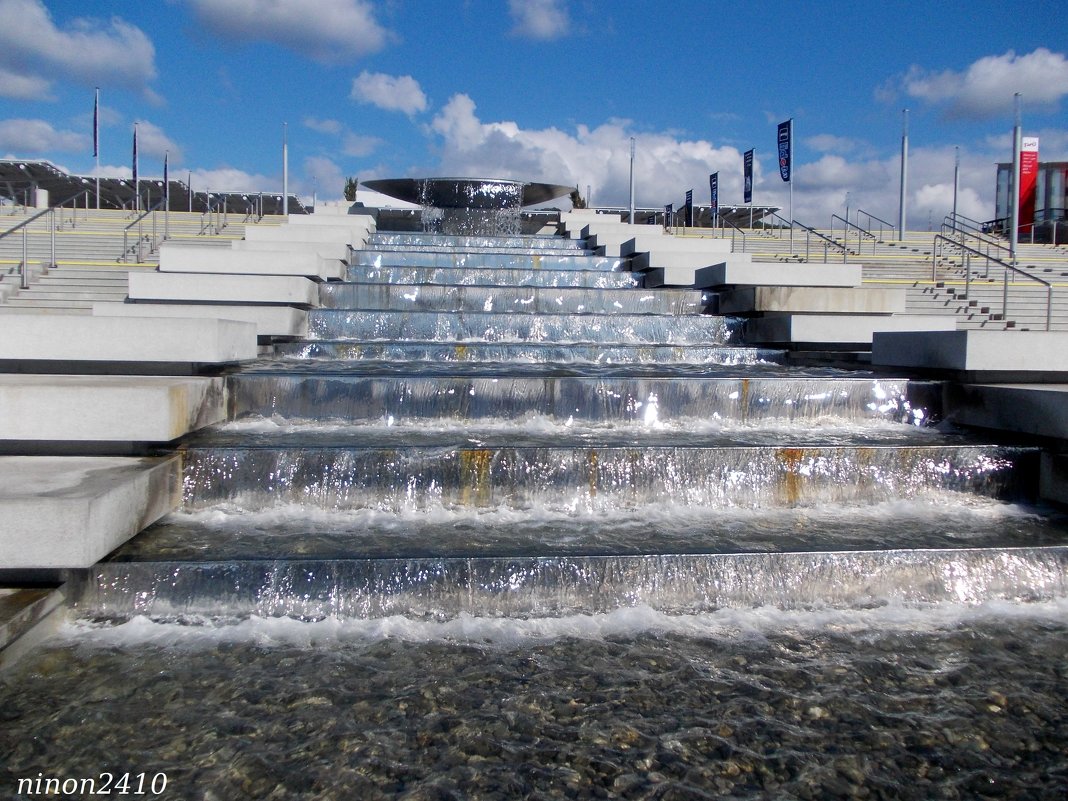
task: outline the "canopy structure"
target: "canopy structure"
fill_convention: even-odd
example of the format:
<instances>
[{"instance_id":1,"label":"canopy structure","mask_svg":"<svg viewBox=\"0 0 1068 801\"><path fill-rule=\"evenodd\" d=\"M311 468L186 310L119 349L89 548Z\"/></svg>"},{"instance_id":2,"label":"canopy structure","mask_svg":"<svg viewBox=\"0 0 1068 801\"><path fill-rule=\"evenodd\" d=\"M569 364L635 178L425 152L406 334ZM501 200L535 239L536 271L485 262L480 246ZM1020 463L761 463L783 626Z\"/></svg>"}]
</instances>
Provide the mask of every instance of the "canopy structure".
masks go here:
<instances>
[{"instance_id":1,"label":"canopy structure","mask_svg":"<svg viewBox=\"0 0 1068 801\"><path fill-rule=\"evenodd\" d=\"M0 160L0 196L24 205L38 205L39 189L48 192L48 205L56 206L77 197L77 206L96 207L97 178L90 176L71 175L47 161L17 160ZM193 191L183 182L171 179L169 183L171 210L201 212L225 208L233 212L253 211L263 214L282 214L282 193L233 192L229 191ZM101 209L131 209L136 206L133 180L129 178L99 178ZM145 177L138 182L142 209L151 208L163 198L164 188L162 179ZM290 195L289 208L290 213L307 213L306 209L295 196Z\"/></svg>"}]
</instances>

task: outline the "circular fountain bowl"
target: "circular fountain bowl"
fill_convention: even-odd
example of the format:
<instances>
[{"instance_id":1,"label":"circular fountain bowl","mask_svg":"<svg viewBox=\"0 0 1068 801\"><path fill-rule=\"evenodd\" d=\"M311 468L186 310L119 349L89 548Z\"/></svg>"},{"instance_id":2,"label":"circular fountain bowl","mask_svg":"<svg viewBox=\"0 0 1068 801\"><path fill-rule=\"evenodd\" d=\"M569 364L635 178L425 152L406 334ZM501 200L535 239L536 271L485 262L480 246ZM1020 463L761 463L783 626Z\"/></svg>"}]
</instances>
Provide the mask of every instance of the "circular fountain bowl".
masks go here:
<instances>
[{"instance_id":1,"label":"circular fountain bowl","mask_svg":"<svg viewBox=\"0 0 1068 801\"><path fill-rule=\"evenodd\" d=\"M517 206L530 206L567 195L573 190L568 186L500 179L468 178L401 178L372 180L363 182L364 186L394 198L425 206L447 209L502 209Z\"/></svg>"}]
</instances>

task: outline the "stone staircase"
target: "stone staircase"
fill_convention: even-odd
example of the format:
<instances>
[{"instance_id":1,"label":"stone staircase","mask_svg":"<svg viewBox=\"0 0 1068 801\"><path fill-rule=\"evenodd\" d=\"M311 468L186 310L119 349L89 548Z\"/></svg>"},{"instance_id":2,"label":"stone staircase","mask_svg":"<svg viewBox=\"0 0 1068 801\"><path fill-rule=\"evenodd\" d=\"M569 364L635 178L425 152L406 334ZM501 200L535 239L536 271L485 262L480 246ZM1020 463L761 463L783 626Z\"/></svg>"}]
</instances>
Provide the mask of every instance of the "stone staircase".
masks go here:
<instances>
[{"instance_id":1,"label":"stone staircase","mask_svg":"<svg viewBox=\"0 0 1068 801\"><path fill-rule=\"evenodd\" d=\"M18 271L23 255L23 237L20 231L2 236L36 212L31 209L26 212L0 216L0 313L18 313L31 310L55 313L89 314L94 303L124 301L128 292L128 277L131 272L154 271L159 264L159 245L166 231L168 241L203 247L227 247L243 238L247 228L278 226L281 217L265 217L259 222L247 221L239 215L209 217L200 213L170 212L165 221L162 211L148 216L136 226L130 227L136 218L132 213L116 210L82 210L57 212L55 242L55 265L51 265L51 222L45 218L32 224L27 230L26 250L30 267L30 288L21 290Z\"/></svg>"}]
</instances>

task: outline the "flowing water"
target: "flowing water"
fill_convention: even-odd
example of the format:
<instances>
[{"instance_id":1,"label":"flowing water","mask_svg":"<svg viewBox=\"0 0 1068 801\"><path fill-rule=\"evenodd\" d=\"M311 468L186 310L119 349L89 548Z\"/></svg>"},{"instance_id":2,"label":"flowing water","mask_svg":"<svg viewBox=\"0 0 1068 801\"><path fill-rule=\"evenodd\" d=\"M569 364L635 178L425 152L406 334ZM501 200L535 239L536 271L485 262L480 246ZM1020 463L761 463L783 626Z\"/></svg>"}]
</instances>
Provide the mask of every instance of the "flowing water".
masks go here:
<instances>
[{"instance_id":1,"label":"flowing water","mask_svg":"<svg viewBox=\"0 0 1068 801\"><path fill-rule=\"evenodd\" d=\"M166 797L208 799L971 798L1064 799L1068 791L1068 523L1033 501L1038 450L983 439L940 424L939 384L862 373L786 367L781 353L745 347L736 320L702 314L709 300L698 291L643 290L638 277L562 238L378 233L352 260L347 282L321 285L322 308L311 312L311 335L228 377L232 419L184 441L184 505L69 585L69 617L57 633L0 678L0 797L34 797L32 779L84 779L108 773L167 777Z\"/></svg>"}]
</instances>

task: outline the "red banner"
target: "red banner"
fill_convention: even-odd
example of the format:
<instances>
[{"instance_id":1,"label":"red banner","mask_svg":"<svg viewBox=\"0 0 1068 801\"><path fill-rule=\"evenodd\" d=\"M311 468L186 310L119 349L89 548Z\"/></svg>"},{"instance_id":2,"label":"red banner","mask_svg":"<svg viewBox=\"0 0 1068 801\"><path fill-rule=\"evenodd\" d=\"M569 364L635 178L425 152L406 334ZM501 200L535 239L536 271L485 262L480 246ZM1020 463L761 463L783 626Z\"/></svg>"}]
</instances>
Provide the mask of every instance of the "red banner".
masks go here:
<instances>
[{"instance_id":1,"label":"red banner","mask_svg":"<svg viewBox=\"0 0 1068 801\"><path fill-rule=\"evenodd\" d=\"M1019 233L1031 234L1036 208L1036 196L1039 160L1039 141L1037 137L1023 137L1021 141L1020 169L1019 216Z\"/></svg>"}]
</instances>

